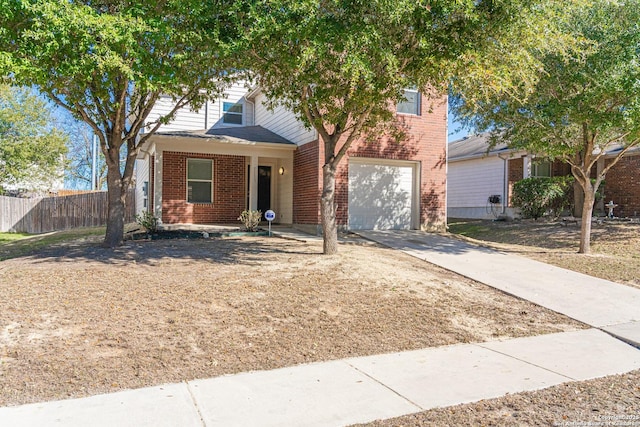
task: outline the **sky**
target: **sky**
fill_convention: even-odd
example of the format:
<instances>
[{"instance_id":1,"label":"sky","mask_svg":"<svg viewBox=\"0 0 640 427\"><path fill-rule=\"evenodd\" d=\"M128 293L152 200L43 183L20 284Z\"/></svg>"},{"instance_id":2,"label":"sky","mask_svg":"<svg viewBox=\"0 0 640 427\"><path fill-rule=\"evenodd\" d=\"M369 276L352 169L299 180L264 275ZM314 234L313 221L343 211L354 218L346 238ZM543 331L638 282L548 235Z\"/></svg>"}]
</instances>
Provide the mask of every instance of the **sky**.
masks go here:
<instances>
[{"instance_id":1,"label":"sky","mask_svg":"<svg viewBox=\"0 0 640 427\"><path fill-rule=\"evenodd\" d=\"M471 131L462 127L460 123L456 121L456 117L449 110L448 119L448 135L447 142L457 141L469 135Z\"/></svg>"}]
</instances>

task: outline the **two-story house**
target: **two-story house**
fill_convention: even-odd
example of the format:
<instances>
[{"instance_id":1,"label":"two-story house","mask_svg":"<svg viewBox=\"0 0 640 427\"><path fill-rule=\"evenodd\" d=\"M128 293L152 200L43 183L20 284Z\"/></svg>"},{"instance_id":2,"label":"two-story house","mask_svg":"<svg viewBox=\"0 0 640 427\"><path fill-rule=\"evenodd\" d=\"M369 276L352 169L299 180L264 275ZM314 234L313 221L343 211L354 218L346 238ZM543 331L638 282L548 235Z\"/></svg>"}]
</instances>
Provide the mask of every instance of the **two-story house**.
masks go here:
<instances>
[{"instance_id":1,"label":"two-story house","mask_svg":"<svg viewBox=\"0 0 640 427\"><path fill-rule=\"evenodd\" d=\"M149 209L165 224L187 223L196 224L237 224L239 214L246 209L272 210L276 212L276 223L291 225L314 233L319 231L323 155L317 132L308 129L289 111L281 107L271 110L266 107L266 98L259 88L248 90L241 82L229 89L223 98L208 102L198 111L186 109L179 111L174 121L160 129L141 150L137 164L137 205L139 210ZM444 229L446 217L446 99L433 106L424 105L419 92L407 91L407 102L398 105L398 118L406 127L406 138L401 141L382 135L368 142L362 140L352 145L338 172L336 192L339 226L350 229ZM152 115L159 115L171 108L171 98L165 98L157 105Z\"/></svg>"}]
</instances>

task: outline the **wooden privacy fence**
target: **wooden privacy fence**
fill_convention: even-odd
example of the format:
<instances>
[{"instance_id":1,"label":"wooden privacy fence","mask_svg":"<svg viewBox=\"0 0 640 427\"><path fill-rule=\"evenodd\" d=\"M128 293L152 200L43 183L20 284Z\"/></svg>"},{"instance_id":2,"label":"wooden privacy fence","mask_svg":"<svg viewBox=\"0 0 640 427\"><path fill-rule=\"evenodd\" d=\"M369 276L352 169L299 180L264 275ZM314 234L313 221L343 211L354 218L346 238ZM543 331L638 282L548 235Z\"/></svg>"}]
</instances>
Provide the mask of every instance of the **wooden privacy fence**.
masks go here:
<instances>
[{"instance_id":1,"label":"wooden privacy fence","mask_svg":"<svg viewBox=\"0 0 640 427\"><path fill-rule=\"evenodd\" d=\"M0 232L8 232L41 233L82 227L101 226L106 224L108 208L107 192L94 192L82 194L57 197L29 198L19 198L0 196ZM127 195L125 222L132 222L135 218L135 190L130 190Z\"/></svg>"}]
</instances>

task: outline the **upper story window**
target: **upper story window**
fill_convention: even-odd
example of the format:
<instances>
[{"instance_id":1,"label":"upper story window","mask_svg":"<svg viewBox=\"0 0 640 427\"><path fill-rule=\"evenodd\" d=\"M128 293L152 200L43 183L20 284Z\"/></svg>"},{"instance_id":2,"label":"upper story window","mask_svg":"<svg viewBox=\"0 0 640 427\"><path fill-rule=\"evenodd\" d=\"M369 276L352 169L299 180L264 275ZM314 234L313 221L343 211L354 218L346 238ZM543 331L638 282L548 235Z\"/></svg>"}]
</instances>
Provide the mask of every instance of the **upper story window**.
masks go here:
<instances>
[{"instance_id":1,"label":"upper story window","mask_svg":"<svg viewBox=\"0 0 640 427\"><path fill-rule=\"evenodd\" d=\"M187 202L192 203L212 203L212 199L213 165L213 161L209 159L187 159Z\"/></svg>"},{"instance_id":2,"label":"upper story window","mask_svg":"<svg viewBox=\"0 0 640 427\"><path fill-rule=\"evenodd\" d=\"M243 104L237 103L227 102L223 102L223 123L228 124L243 125Z\"/></svg>"},{"instance_id":3,"label":"upper story window","mask_svg":"<svg viewBox=\"0 0 640 427\"><path fill-rule=\"evenodd\" d=\"M404 114L420 115L420 93L415 89L404 89L404 96L405 100L397 104L397 112Z\"/></svg>"}]
</instances>

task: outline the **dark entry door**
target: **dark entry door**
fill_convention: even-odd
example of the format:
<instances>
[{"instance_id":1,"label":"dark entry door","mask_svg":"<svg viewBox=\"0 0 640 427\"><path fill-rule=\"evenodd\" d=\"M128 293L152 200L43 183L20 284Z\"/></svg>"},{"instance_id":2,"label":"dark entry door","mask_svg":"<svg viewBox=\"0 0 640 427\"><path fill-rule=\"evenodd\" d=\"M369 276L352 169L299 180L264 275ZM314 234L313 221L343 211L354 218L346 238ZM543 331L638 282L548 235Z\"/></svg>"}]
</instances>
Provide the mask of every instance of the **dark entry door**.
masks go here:
<instances>
[{"instance_id":1,"label":"dark entry door","mask_svg":"<svg viewBox=\"0 0 640 427\"><path fill-rule=\"evenodd\" d=\"M258 166L258 194L257 207L263 214L264 219L264 213L271 208L271 166Z\"/></svg>"}]
</instances>

